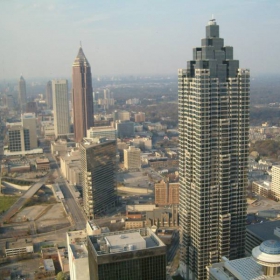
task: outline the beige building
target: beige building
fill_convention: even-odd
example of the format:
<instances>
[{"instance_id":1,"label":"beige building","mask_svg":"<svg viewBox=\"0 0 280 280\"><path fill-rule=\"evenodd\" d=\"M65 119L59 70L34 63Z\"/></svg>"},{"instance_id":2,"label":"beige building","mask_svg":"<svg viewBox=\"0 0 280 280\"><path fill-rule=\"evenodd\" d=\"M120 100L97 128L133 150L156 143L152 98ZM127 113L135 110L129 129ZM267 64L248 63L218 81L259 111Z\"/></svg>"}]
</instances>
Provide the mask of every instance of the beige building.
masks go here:
<instances>
[{"instance_id":1,"label":"beige building","mask_svg":"<svg viewBox=\"0 0 280 280\"><path fill-rule=\"evenodd\" d=\"M137 123L141 122L145 122L145 113L141 112L136 113L134 116L135 118L135 122L139 122Z\"/></svg>"},{"instance_id":2,"label":"beige building","mask_svg":"<svg viewBox=\"0 0 280 280\"><path fill-rule=\"evenodd\" d=\"M272 174L271 191L273 199L277 200L278 202L280 199L280 165L277 165L272 167Z\"/></svg>"},{"instance_id":3,"label":"beige building","mask_svg":"<svg viewBox=\"0 0 280 280\"><path fill-rule=\"evenodd\" d=\"M162 206L164 205L179 204L179 183L172 183L166 182L163 180L160 182L155 184L155 204L158 205Z\"/></svg>"},{"instance_id":4,"label":"beige building","mask_svg":"<svg viewBox=\"0 0 280 280\"><path fill-rule=\"evenodd\" d=\"M152 148L152 140L151 138L143 137L145 138L137 137L139 138L135 138L129 143L134 146L141 149L142 150L151 150Z\"/></svg>"},{"instance_id":5,"label":"beige building","mask_svg":"<svg viewBox=\"0 0 280 280\"><path fill-rule=\"evenodd\" d=\"M118 120L123 121L130 120L130 112L126 111L118 111Z\"/></svg>"},{"instance_id":6,"label":"beige building","mask_svg":"<svg viewBox=\"0 0 280 280\"><path fill-rule=\"evenodd\" d=\"M129 146L129 148L128 149L124 149L124 168L128 169L129 170L137 170L141 168L141 156L140 158L141 150L138 148L133 147L135 146Z\"/></svg>"},{"instance_id":7,"label":"beige building","mask_svg":"<svg viewBox=\"0 0 280 280\"><path fill-rule=\"evenodd\" d=\"M96 127L91 127L91 128L87 130L87 138L95 138L104 137L107 139L112 140L116 140L116 130L114 127L108 126L98 126Z\"/></svg>"},{"instance_id":8,"label":"beige building","mask_svg":"<svg viewBox=\"0 0 280 280\"><path fill-rule=\"evenodd\" d=\"M22 114L22 125L24 129L28 129L29 130L29 134L30 150L35 149L38 147L37 136L37 122L36 115L33 113L26 113Z\"/></svg>"},{"instance_id":9,"label":"beige building","mask_svg":"<svg viewBox=\"0 0 280 280\"><path fill-rule=\"evenodd\" d=\"M89 270L88 257L88 253L86 245L88 233L85 231L79 230L81 231L74 231L66 233L68 249L69 264L70 278L74 280L88 280L89 278Z\"/></svg>"}]
</instances>

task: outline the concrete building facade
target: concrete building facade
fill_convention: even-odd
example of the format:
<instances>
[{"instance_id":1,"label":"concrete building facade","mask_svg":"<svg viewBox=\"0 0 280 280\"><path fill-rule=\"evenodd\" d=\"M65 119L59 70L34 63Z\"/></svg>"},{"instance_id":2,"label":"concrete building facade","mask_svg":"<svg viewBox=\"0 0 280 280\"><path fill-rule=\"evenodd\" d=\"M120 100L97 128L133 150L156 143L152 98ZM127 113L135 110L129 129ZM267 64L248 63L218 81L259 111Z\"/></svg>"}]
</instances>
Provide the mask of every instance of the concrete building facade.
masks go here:
<instances>
[{"instance_id":1,"label":"concrete building facade","mask_svg":"<svg viewBox=\"0 0 280 280\"><path fill-rule=\"evenodd\" d=\"M271 190L272 198L278 201L280 200L280 165L277 165L272 167L272 173Z\"/></svg>"},{"instance_id":2,"label":"concrete building facade","mask_svg":"<svg viewBox=\"0 0 280 280\"><path fill-rule=\"evenodd\" d=\"M141 150L138 148L133 147L135 146L129 146L129 148L128 149L124 149L124 168L126 168L128 170L139 170L141 167Z\"/></svg>"},{"instance_id":3,"label":"concrete building facade","mask_svg":"<svg viewBox=\"0 0 280 280\"><path fill-rule=\"evenodd\" d=\"M64 79L65 80L52 80L53 105L54 117L54 119L55 137L64 136L68 134L69 134L70 130L70 122L69 124L70 118L69 109L68 88L68 81Z\"/></svg>"},{"instance_id":4,"label":"concrete building facade","mask_svg":"<svg viewBox=\"0 0 280 280\"><path fill-rule=\"evenodd\" d=\"M29 130L29 137L30 149L35 149L38 147L37 132L37 121L35 113L26 113L22 114L22 124L23 128Z\"/></svg>"},{"instance_id":5,"label":"concrete building facade","mask_svg":"<svg viewBox=\"0 0 280 280\"><path fill-rule=\"evenodd\" d=\"M201 46L193 49L193 60L187 62L187 69L178 70L179 110L179 143L180 153L179 168L180 190L180 213L181 245L180 266L183 277L190 279L207 279L206 267L221 260L224 256L229 259L244 257L246 213L246 189L248 181L249 131L249 108L250 74L249 70L239 68L239 61L233 59L233 47L224 46L224 40L219 37L219 27L213 18L206 27L206 38L202 39Z\"/></svg>"}]
</instances>

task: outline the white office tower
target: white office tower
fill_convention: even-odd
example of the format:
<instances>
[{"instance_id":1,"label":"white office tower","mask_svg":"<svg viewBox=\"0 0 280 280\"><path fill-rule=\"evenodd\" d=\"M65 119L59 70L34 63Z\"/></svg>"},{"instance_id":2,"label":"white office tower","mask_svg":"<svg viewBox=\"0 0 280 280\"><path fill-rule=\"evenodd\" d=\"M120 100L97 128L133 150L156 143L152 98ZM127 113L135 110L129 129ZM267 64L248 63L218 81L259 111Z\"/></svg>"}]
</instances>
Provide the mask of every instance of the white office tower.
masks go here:
<instances>
[{"instance_id":1,"label":"white office tower","mask_svg":"<svg viewBox=\"0 0 280 280\"><path fill-rule=\"evenodd\" d=\"M206 38L202 39L201 46L193 49L193 60L187 62L187 69L180 69L178 74L179 104L179 142L180 152L179 167L180 189L180 213L181 247L180 266L184 278L202 280L207 279L207 267L214 263L221 261L222 257L233 259L244 257L245 241L246 209L246 195L249 146L249 108L250 74L248 69L239 69L239 61L233 59L233 47L224 46L224 40L219 37L219 27L213 18L206 27Z\"/></svg>"},{"instance_id":2,"label":"white office tower","mask_svg":"<svg viewBox=\"0 0 280 280\"><path fill-rule=\"evenodd\" d=\"M52 80L53 106L54 118L55 136L56 138L60 136L64 136L68 134L69 134L70 127L69 122L70 119L69 110L68 85L68 81L66 80Z\"/></svg>"},{"instance_id":3,"label":"white office tower","mask_svg":"<svg viewBox=\"0 0 280 280\"><path fill-rule=\"evenodd\" d=\"M129 148L128 149L124 149L124 168L126 168L128 170L139 170L141 167L141 150L138 148L133 147L135 146L129 146Z\"/></svg>"}]
</instances>

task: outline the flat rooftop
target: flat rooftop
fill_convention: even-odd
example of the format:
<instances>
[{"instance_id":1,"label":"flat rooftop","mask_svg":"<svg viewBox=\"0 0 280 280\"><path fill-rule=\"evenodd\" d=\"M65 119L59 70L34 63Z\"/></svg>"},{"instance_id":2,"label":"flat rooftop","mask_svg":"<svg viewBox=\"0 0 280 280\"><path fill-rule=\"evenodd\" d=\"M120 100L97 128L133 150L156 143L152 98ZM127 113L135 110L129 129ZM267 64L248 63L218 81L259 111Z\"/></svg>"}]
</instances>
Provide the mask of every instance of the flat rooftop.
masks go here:
<instances>
[{"instance_id":1,"label":"flat rooftop","mask_svg":"<svg viewBox=\"0 0 280 280\"><path fill-rule=\"evenodd\" d=\"M266 278L263 274L262 270L262 266L257 263L250 257L246 258L244 258L226 262L225 267L232 273L237 276L238 275L242 275L244 280L248 280L252 279L257 280L262 279L266 279Z\"/></svg>"},{"instance_id":2,"label":"flat rooftop","mask_svg":"<svg viewBox=\"0 0 280 280\"><path fill-rule=\"evenodd\" d=\"M109 143L116 143L116 140L108 140L105 138L99 137L101 138L96 138L92 139L84 138L84 140L81 144L84 148L88 148L102 145L105 145Z\"/></svg>"},{"instance_id":3,"label":"flat rooftop","mask_svg":"<svg viewBox=\"0 0 280 280\"><path fill-rule=\"evenodd\" d=\"M114 235L105 237L106 241L108 242L111 247L113 247L117 248L121 250L122 249L127 245L132 245L133 247L133 249L142 249L146 248L146 243L145 239L141 236L139 232L134 232L130 233L122 234L118 235Z\"/></svg>"},{"instance_id":4,"label":"flat rooftop","mask_svg":"<svg viewBox=\"0 0 280 280\"><path fill-rule=\"evenodd\" d=\"M21 248L29 246L33 246L33 243L31 239L19 239L16 241L7 241L6 244L6 249L12 249Z\"/></svg>"},{"instance_id":5,"label":"flat rooftop","mask_svg":"<svg viewBox=\"0 0 280 280\"><path fill-rule=\"evenodd\" d=\"M88 258L88 251L85 244L70 244L70 246L69 246L75 259Z\"/></svg>"},{"instance_id":6,"label":"flat rooftop","mask_svg":"<svg viewBox=\"0 0 280 280\"><path fill-rule=\"evenodd\" d=\"M276 227L280 227L280 220L276 220L278 221L272 221L255 224L248 225L245 230L252 234L258 238L263 241L268 240L274 239L276 240L280 239L275 235L274 234L274 229L275 231Z\"/></svg>"},{"instance_id":7,"label":"flat rooftop","mask_svg":"<svg viewBox=\"0 0 280 280\"><path fill-rule=\"evenodd\" d=\"M49 163L49 159L47 158L36 158L36 163Z\"/></svg>"},{"instance_id":8,"label":"flat rooftop","mask_svg":"<svg viewBox=\"0 0 280 280\"><path fill-rule=\"evenodd\" d=\"M127 230L119 232L115 232L103 233L99 235L89 236L89 240L90 240L94 248L97 255L102 255L120 253L128 251L134 251L153 248L165 247L164 243L148 228L137 229Z\"/></svg>"},{"instance_id":9,"label":"flat rooftop","mask_svg":"<svg viewBox=\"0 0 280 280\"><path fill-rule=\"evenodd\" d=\"M44 259L43 261L44 263L44 267L46 271L55 271L55 269L54 264L52 259Z\"/></svg>"},{"instance_id":10,"label":"flat rooftop","mask_svg":"<svg viewBox=\"0 0 280 280\"><path fill-rule=\"evenodd\" d=\"M87 232L83 230L78 230L80 231L75 231L67 232L67 235L70 237L77 238L75 237L85 238L87 236Z\"/></svg>"}]
</instances>

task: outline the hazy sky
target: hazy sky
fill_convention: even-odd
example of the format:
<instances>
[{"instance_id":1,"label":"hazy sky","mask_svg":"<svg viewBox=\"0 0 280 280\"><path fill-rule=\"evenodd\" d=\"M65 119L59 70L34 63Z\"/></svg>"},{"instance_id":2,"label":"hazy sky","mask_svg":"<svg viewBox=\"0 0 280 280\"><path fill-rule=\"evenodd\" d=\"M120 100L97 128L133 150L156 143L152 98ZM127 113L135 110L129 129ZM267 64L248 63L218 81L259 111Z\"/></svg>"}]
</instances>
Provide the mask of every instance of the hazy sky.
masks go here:
<instances>
[{"instance_id":1,"label":"hazy sky","mask_svg":"<svg viewBox=\"0 0 280 280\"><path fill-rule=\"evenodd\" d=\"M0 79L18 78L21 72L26 79L33 77L47 77L62 78L71 76L71 66L77 53L81 41L85 53L91 65L93 75L111 75L172 74L176 75L177 69L186 67L186 61L192 59L192 48L200 45L200 39L205 36L205 27L213 13L220 27L220 37L225 38L225 45L230 45L234 47L234 58L240 60L240 68L250 68L252 75L267 73L279 74L280 56L280 0L133 0L35 0L0 0Z\"/></svg>"}]
</instances>

